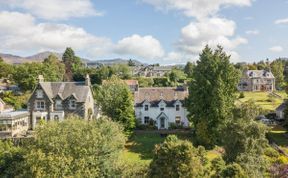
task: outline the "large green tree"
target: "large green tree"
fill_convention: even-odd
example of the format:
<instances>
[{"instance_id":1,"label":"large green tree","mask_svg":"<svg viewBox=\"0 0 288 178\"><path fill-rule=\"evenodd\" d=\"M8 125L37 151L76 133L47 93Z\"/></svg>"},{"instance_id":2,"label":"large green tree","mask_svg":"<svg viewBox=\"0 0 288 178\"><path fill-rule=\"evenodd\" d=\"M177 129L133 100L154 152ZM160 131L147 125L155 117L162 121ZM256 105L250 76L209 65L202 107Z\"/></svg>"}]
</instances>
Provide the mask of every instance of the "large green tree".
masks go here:
<instances>
[{"instance_id":1,"label":"large green tree","mask_svg":"<svg viewBox=\"0 0 288 178\"><path fill-rule=\"evenodd\" d=\"M187 62L184 68L184 72L187 76L188 78L192 78L193 76L193 68L195 67L193 63L191 62Z\"/></svg>"},{"instance_id":2,"label":"large green tree","mask_svg":"<svg viewBox=\"0 0 288 178\"><path fill-rule=\"evenodd\" d=\"M229 60L231 58L224 52L222 47L218 46L216 50L212 50L207 45L200 55L200 58L196 66L193 71L193 79L190 84L189 91L189 96L187 102L187 108L190 113L189 119L195 125L197 142L205 146L211 147L220 142L222 131L226 126L227 122L231 119L232 111L236 97L237 87L239 80L240 72L233 67Z\"/></svg>"},{"instance_id":3,"label":"large green tree","mask_svg":"<svg viewBox=\"0 0 288 178\"><path fill-rule=\"evenodd\" d=\"M82 80L85 74L84 66L79 57L75 55L75 54L72 48L71 47L67 47L64 53L63 52L62 61L64 62L65 66L65 75L64 77L65 81L71 81L74 79L79 80L77 79Z\"/></svg>"},{"instance_id":4,"label":"large green tree","mask_svg":"<svg viewBox=\"0 0 288 178\"><path fill-rule=\"evenodd\" d=\"M103 82L101 86L96 89L95 96L103 114L109 117L114 121L121 123L124 127L126 132L129 133L135 126L134 106L133 97L131 93L127 84L123 81L116 77L112 77L112 78Z\"/></svg>"},{"instance_id":5,"label":"large green tree","mask_svg":"<svg viewBox=\"0 0 288 178\"><path fill-rule=\"evenodd\" d=\"M275 85L277 89L281 88L283 87L285 83L284 82L284 69L283 62L280 60L276 60L271 63L271 70L275 78Z\"/></svg>"},{"instance_id":6,"label":"large green tree","mask_svg":"<svg viewBox=\"0 0 288 178\"><path fill-rule=\"evenodd\" d=\"M204 172L205 161L204 154L192 145L192 143L186 140L180 140L174 135L172 135L167 137L163 143L155 146L155 148L152 163L151 161L150 166L149 177L156 178L160 177L165 178L191 177L200 178L204 177L205 171Z\"/></svg>"},{"instance_id":7,"label":"large green tree","mask_svg":"<svg viewBox=\"0 0 288 178\"><path fill-rule=\"evenodd\" d=\"M25 161L25 168L23 171L22 177L114 177L117 171L116 166L119 155L124 147L125 141L126 139L119 124L112 122L107 118L102 118L98 120L88 122L81 119L76 119L72 117L62 122L51 122L37 127L36 132L35 140L27 147L28 153L24 155Z\"/></svg>"}]
</instances>

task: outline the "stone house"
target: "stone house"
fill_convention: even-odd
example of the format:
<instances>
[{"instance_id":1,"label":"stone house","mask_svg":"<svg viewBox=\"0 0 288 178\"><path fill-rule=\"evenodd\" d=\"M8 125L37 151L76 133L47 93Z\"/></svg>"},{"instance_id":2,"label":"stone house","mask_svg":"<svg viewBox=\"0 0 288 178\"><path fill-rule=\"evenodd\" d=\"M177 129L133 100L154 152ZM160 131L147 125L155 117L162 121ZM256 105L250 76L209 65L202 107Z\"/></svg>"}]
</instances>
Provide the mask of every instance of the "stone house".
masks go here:
<instances>
[{"instance_id":1,"label":"stone house","mask_svg":"<svg viewBox=\"0 0 288 178\"><path fill-rule=\"evenodd\" d=\"M46 121L53 120L58 121L62 121L67 114L76 114L86 120L90 120L95 113L94 106L94 101L91 86L90 79L88 75L86 77L84 82L44 82L44 78L40 74L39 81L30 98L28 101L28 110L30 114L30 118L29 123L30 129L34 129L38 122L42 119Z\"/></svg>"},{"instance_id":2,"label":"stone house","mask_svg":"<svg viewBox=\"0 0 288 178\"><path fill-rule=\"evenodd\" d=\"M153 120L158 129L168 129L172 122L177 125L182 125L187 127L189 126L189 122L187 118L188 113L185 107L184 102L185 98L188 97L188 90L182 87L176 88L170 87L156 88L140 88L134 93L135 107L135 112L136 118L143 124L149 124L150 121Z\"/></svg>"},{"instance_id":3,"label":"stone house","mask_svg":"<svg viewBox=\"0 0 288 178\"><path fill-rule=\"evenodd\" d=\"M239 91L266 91L271 92L275 90L275 78L271 71L263 70L247 70L245 71L244 71L239 83L238 88Z\"/></svg>"}]
</instances>

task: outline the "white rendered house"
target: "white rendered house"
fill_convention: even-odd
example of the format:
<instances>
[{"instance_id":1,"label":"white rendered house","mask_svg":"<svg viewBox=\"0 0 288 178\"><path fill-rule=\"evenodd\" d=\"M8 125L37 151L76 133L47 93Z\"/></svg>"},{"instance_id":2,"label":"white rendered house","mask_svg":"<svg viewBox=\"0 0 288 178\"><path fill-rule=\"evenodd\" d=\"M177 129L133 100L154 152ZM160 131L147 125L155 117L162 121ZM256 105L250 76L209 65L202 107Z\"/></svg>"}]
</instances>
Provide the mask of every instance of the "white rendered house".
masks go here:
<instances>
[{"instance_id":1,"label":"white rendered house","mask_svg":"<svg viewBox=\"0 0 288 178\"><path fill-rule=\"evenodd\" d=\"M158 129L168 129L171 123L182 125L185 127L189 127L189 122L187 118L187 111L184 105L184 100L188 95L188 91L184 88L178 88L166 87L164 88L140 88L134 93L135 103L135 114L137 119L143 124L149 124L151 118L155 122Z\"/></svg>"}]
</instances>

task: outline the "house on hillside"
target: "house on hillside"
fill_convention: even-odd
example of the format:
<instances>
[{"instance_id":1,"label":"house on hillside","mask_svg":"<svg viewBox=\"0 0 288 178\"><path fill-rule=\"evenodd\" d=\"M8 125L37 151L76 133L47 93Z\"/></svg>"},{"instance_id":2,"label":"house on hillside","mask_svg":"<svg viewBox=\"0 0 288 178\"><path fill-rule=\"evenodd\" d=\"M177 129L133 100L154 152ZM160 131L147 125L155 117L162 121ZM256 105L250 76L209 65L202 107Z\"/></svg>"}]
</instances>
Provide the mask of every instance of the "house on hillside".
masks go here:
<instances>
[{"instance_id":1,"label":"house on hillside","mask_svg":"<svg viewBox=\"0 0 288 178\"><path fill-rule=\"evenodd\" d=\"M185 107L184 102L185 98L188 97L188 89L181 87L178 88L166 87L164 88L140 88L134 93L135 107L135 114L137 119L143 124L149 124L151 120L156 123L157 129L168 129L171 123L178 125L189 126L189 123L187 117L187 111Z\"/></svg>"},{"instance_id":2,"label":"house on hillside","mask_svg":"<svg viewBox=\"0 0 288 178\"><path fill-rule=\"evenodd\" d=\"M239 91L266 91L271 92L275 90L275 78L271 71L263 70L247 70L245 71L244 71L239 83L238 88Z\"/></svg>"},{"instance_id":3,"label":"house on hillside","mask_svg":"<svg viewBox=\"0 0 288 178\"><path fill-rule=\"evenodd\" d=\"M38 122L42 119L46 121L53 120L58 121L62 121L67 114L76 114L82 117L87 120L90 120L95 113L94 102L89 75L87 75L84 82L44 82L44 78L41 74L38 79L39 81L30 98L28 101L28 110L30 114L30 118L29 123L30 129L34 129Z\"/></svg>"},{"instance_id":4,"label":"house on hillside","mask_svg":"<svg viewBox=\"0 0 288 178\"><path fill-rule=\"evenodd\" d=\"M131 92L134 93L137 91L138 91L139 85L137 80L124 80L124 82L128 85Z\"/></svg>"}]
</instances>

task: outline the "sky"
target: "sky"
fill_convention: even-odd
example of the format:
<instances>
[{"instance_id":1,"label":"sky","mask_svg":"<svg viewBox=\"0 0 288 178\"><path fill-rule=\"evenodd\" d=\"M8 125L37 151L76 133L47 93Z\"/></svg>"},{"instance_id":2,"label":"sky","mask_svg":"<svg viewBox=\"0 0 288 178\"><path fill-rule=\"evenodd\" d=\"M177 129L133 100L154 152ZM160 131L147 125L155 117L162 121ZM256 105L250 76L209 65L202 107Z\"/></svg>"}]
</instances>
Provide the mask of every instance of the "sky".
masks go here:
<instances>
[{"instance_id":1,"label":"sky","mask_svg":"<svg viewBox=\"0 0 288 178\"><path fill-rule=\"evenodd\" d=\"M147 63L173 64L184 63L197 60L202 49L207 43L212 49L220 44L231 57L231 62L256 62L268 58L272 60L278 57L288 57L288 0L164 0L48 0L0 0L0 53L8 53L23 56L28 56L40 52L47 51L64 52L66 47L72 47L78 56L92 60L97 60L117 58L134 59Z\"/></svg>"}]
</instances>

